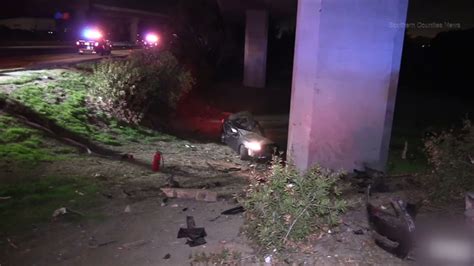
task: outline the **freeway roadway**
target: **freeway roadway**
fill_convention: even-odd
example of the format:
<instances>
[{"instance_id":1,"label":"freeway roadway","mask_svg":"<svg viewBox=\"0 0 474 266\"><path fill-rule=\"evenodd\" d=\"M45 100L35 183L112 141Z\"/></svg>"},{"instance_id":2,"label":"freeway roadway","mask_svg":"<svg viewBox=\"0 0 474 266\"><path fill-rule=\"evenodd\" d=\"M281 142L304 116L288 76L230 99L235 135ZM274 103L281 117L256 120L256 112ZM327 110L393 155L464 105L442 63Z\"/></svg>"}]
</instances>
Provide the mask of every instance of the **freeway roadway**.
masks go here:
<instances>
[{"instance_id":1,"label":"freeway roadway","mask_svg":"<svg viewBox=\"0 0 474 266\"><path fill-rule=\"evenodd\" d=\"M7 46L1 47L0 45L0 72L22 69L31 69L44 68L59 65L71 64L86 61L98 60L103 57L96 55L78 55L74 46ZM114 50L111 55L117 57L128 55L131 50Z\"/></svg>"}]
</instances>

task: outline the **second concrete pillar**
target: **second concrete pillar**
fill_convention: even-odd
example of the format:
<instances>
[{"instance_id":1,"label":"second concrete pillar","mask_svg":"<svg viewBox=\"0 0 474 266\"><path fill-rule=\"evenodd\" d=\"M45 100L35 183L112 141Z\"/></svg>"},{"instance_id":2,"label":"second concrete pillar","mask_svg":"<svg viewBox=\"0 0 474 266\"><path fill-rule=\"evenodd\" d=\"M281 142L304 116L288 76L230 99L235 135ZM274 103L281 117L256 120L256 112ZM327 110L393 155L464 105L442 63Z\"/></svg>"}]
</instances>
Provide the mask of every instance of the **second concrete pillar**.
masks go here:
<instances>
[{"instance_id":1,"label":"second concrete pillar","mask_svg":"<svg viewBox=\"0 0 474 266\"><path fill-rule=\"evenodd\" d=\"M264 10L248 10L246 13L246 25L245 44L244 67L244 85L250 87L262 88L265 87L266 81L267 48L268 38L268 12Z\"/></svg>"}]
</instances>

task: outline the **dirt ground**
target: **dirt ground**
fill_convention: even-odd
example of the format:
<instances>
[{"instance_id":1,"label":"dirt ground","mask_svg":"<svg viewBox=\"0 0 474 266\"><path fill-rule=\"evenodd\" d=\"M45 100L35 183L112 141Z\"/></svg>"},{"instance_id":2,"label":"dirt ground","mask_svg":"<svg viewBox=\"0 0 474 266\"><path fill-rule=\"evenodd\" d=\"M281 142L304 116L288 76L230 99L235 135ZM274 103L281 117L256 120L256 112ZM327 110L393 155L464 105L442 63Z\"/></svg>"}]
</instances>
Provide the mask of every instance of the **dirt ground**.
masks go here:
<instances>
[{"instance_id":1,"label":"dirt ground","mask_svg":"<svg viewBox=\"0 0 474 266\"><path fill-rule=\"evenodd\" d=\"M34 169L26 170L2 168L1 176L30 178L51 175L77 175L99 180L103 184L97 204L94 208L80 211L93 217L74 222L61 219L39 226L18 234L1 233L0 238L11 240L1 242L0 265L189 265L198 253L218 253L225 249L239 253L239 259L232 262L238 265L250 265L264 260L266 255L258 253L258 248L254 248L241 232L244 220L242 214L217 217L222 211L238 205L234 198L241 193L253 171L264 166L241 161L229 147L214 143L193 143L182 140L164 142L157 142L151 145L137 144L128 144L115 149L134 155L134 161L113 160L87 155L73 155L66 160L45 163ZM308 247L295 254L284 254L285 260L272 256L272 262L276 264L345 265L401 265L409 263L392 256L374 245L368 231L362 196L355 193L351 210L344 216L342 225L330 232L319 235ZM218 193L219 201L210 203L181 199L169 199L165 204L160 189L171 175L184 188L205 188ZM186 240L176 238L179 227L185 227L187 215L193 216L198 227L205 227L207 244L192 248L185 244ZM165 168L156 174L150 170L151 160L156 149L164 154ZM362 228L365 234L355 235L354 231Z\"/></svg>"},{"instance_id":2,"label":"dirt ground","mask_svg":"<svg viewBox=\"0 0 474 266\"><path fill-rule=\"evenodd\" d=\"M13 176L27 178L35 175L44 176L51 175L76 175L98 179L104 184L101 198L95 208L80 212L100 214L100 218L83 220L79 222L55 221L18 235L11 235L3 231L0 237L11 239L13 245L4 242L0 255L0 265L158 265L187 265L193 253L204 251L211 252L230 246L245 254L251 254L252 250L245 244L247 240L239 233L243 220L241 215L221 217L215 221L211 222L221 211L237 206L233 196L239 193L245 184L249 171L249 163L241 162L231 150L223 145L192 143L185 141L157 142L153 145L133 144L121 147L120 150L134 155L134 161L118 161L86 155L74 156L66 160L43 164L34 170L22 171L18 169L2 169L1 177ZM182 187L203 188L218 192L220 200L209 203L190 200L171 199L163 204L164 197L159 188L166 185L166 181L172 174ZM185 245L185 240L176 238L179 227L185 227L187 214L193 216L198 226L205 227L208 235L206 245L193 248ZM165 167L162 172L154 173L150 170L151 160L156 149L162 151L165 159ZM172 256L168 260L161 259L168 253ZM128 207L129 213L124 210Z\"/></svg>"}]
</instances>

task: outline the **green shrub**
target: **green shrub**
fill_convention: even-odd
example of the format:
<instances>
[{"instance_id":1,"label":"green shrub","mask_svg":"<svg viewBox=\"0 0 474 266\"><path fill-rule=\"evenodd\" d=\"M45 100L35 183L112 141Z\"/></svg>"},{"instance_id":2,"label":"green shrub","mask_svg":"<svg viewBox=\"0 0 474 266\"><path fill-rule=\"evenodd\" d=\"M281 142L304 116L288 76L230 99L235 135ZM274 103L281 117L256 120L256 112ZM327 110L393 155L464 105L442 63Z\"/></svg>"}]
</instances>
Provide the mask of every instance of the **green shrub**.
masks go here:
<instances>
[{"instance_id":1,"label":"green shrub","mask_svg":"<svg viewBox=\"0 0 474 266\"><path fill-rule=\"evenodd\" d=\"M340 179L341 173L329 171L320 167L314 167L305 174L301 174L292 166L282 166L281 159L275 158L266 178L268 182L251 184L242 202L246 210L246 229L250 237L266 249L281 248L289 241L294 242L303 240L311 234L335 225L339 222L339 215L346 210L346 202L340 198L340 193L337 188L337 183Z\"/></svg>"},{"instance_id":2,"label":"green shrub","mask_svg":"<svg viewBox=\"0 0 474 266\"><path fill-rule=\"evenodd\" d=\"M116 118L126 122L135 124L140 122L143 117L151 107L157 105L166 108L174 109L179 99L187 92L191 89L194 82L190 73L184 69L170 52L165 52L154 50L134 51L127 59L114 59L106 60L96 66L94 70L92 92L99 105L102 109Z\"/></svg>"},{"instance_id":3,"label":"green shrub","mask_svg":"<svg viewBox=\"0 0 474 266\"><path fill-rule=\"evenodd\" d=\"M452 130L448 132L442 132L426 139L424 145L426 154L429 162L432 168L432 174L425 177L424 182L429 194L434 201L441 201L463 197L466 191L474 190L474 128L470 120L465 120L463 128L458 131Z\"/></svg>"}]
</instances>

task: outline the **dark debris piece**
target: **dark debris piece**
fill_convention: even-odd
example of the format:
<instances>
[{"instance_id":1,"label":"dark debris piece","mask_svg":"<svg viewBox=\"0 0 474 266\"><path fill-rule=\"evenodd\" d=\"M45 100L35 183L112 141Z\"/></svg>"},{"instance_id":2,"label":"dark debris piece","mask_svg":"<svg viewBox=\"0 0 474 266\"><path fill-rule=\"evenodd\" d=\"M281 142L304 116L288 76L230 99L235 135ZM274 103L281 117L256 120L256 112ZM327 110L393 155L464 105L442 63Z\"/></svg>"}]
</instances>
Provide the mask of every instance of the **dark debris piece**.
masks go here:
<instances>
[{"instance_id":1,"label":"dark debris piece","mask_svg":"<svg viewBox=\"0 0 474 266\"><path fill-rule=\"evenodd\" d=\"M223 215L233 215L244 212L246 210L241 206L237 206L239 207L236 207L226 210L221 213Z\"/></svg>"},{"instance_id":2,"label":"dark debris piece","mask_svg":"<svg viewBox=\"0 0 474 266\"><path fill-rule=\"evenodd\" d=\"M370 203L369 199L370 191L370 185L367 190L367 210L369 223L374 233L374 239L377 245L389 252L403 259L407 257L413 248L414 243L415 225L414 221L415 217L408 212L406 208L406 203L400 199L392 199L391 204L395 214L390 213Z\"/></svg>"},{"instance_id":3,"label":"dark debris piece","mask_svg":"<svg viewBox=\"0 0 474 266\"><path fill-rule=\"evenodd\" d=\"M195 222L193 216L187 216L186 218L187 224L187 228L180 228L177 238L187 238L187 240L186 244L187 244L191 247L199 246L200 245L206 244L206 241L204 237L208 236L207 235L204 228L196 228L195 226Z\"/></svg>"},{"instance_id":4,"label":"dark debris piece","mask_svg":"<svg viewBox=\"0 0 474 266\"><path fill-rule=\"evenodd\" d=\"M167 254L162 258L166 260L169 259L170 259L171 255L169 253Z\"/></svg>"}]
</instances>

